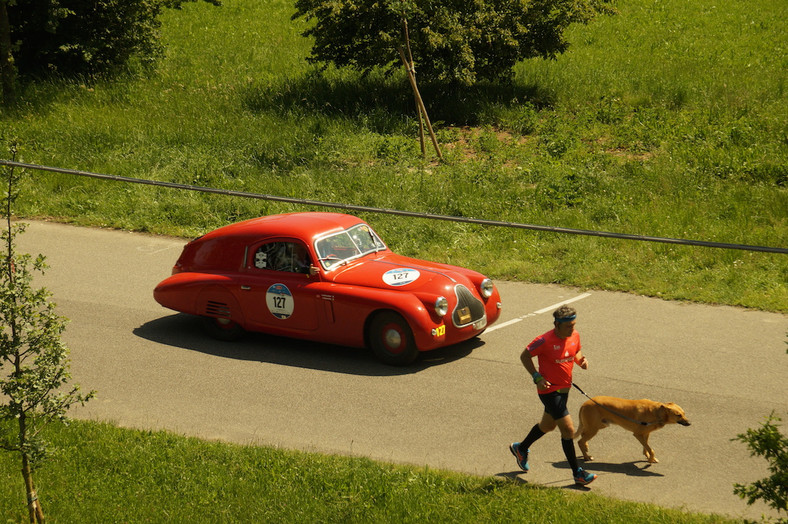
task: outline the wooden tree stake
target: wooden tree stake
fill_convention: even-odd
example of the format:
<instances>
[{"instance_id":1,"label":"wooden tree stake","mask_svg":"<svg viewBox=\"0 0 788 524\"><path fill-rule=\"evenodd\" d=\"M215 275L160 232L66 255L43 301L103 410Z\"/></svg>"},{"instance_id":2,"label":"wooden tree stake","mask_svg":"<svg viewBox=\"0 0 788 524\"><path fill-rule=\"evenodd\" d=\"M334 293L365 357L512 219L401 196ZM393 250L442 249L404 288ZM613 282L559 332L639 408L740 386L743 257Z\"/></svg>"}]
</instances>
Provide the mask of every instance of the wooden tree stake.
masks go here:
<instances>
[{"instance_id":1,"label":"wooden tree stake","mask_svg":"<svg viewBox=\"0 0 788 524\"><path fill-rule=\"evenodd\" d=\"M432 142L439 159L443 159L441 151L429 119L427 112L416 83L415 72L410 46L407 20L403 17L403 32L410 60L406 56L401 46L397 48L403 63L406 69L411 86L413 90L417 106L419 119L419 133L422 155L426 156L424 140L424 124L426 124Z\"/></svg>"}]
</instances>

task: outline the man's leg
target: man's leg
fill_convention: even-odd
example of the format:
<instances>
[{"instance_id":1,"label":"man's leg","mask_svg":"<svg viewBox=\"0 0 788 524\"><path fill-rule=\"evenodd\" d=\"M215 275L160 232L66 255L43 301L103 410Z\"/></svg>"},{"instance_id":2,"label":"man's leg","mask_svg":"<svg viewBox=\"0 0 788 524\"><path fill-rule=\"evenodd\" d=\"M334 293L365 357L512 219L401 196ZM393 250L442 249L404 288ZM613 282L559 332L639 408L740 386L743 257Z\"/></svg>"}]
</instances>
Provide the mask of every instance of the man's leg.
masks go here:
<instances>
[{"instance_id":1,"label":"man's leg","mask_svg":"<svg viewBox=\"0 0 788 524\"><path fill-rule=\"evenodd\" d=\"M529 449L531 445L547 433L551 431L556 427L555 422L549 414L545 412L541 421L533 426L530 432L522 442L515 442L510 445L510 451L516 458L518 466L524 471L529 471L530 467L528 461Z\"/></svg>"},{"instance_id":2,"label":"man's leg","mask_svg":"<svg viewBox=\"0 0 788 524\"><path fill-rule=\"evenodd\" d=\"M556 421L561 433L561 442L563 450L573 474L575 482L582 485L586 485L596 479L597 475L587 472L579 466L577 461L573 438L574 434L574 427L570 416L568 415Z\"/></svg>"},{"instance_id":3,"label":"man's leg","mask_svg":"<svg viewBox=\"0 0 788 524\"><path fill-rule=\"evenodd\" d=\"M567 415L566 416L556 421L556 422L561 434L561 444L565 455L572 471L574 473L578 470L579 466L577 461L573 438L574 436L574 428L571 416Z\"/></svg>"},{"instance_id":4,"label":"man's leg","mask_svg":"<svg viewBox=\"0 0 788 524\"><path fill-rule=\"evenodd\" d=\"M551 415L544 411L542 419L538 424L534 425L529 433L521 443L522 449L526 450L536 441L547 433L555 429L556 425L556 422Z\"/></svg>"}]
</instances>

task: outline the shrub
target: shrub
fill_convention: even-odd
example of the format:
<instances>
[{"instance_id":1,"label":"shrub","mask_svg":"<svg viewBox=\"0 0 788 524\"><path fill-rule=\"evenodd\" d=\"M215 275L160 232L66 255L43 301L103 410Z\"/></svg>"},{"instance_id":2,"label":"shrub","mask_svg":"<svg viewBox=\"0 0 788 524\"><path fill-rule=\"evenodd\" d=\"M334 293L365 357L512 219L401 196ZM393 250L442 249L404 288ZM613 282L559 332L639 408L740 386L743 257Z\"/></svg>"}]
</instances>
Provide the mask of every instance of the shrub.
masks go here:
<instances>
[{"instance_id":1,"label":"shrub","mask_svg":"<svg viewBox=\"0 0 788 524\"><path fill-rule=\"evenodd\" d=\"M404 47L403 20L407 20L411 45L420 78L430 82L471 85L482 79L491 80L509 79L513 66L520 60L533 57L554 58L568 48L564 33L571 23L586 23L599 13L611 11L603 0L479 0L472 2L461 0L428 0L416 2L412 0L296 0L294 19L301 17L316 22L302 34L315 38L309 61L354 68L367 74L376 67L397 68L400 62L398 47Z\"/></svg>"},{"instance_id":2,"label":"shrub","mask_svg":"<svg viewBox=\"0 0 788 524\"><path fill-rule=\"evenodd\" d=\"M158 18L162 8L179 8L183 2L196 0L31 0L24 2L8 3L8 11L15 64L21 76L41 76L54 73L62 75L92 75L115 72L127 66L135 56L144 64L151 65L162 51L159 36L160 22ZM215 5L220 5L219 0L205 0Z\"/></svg>"},{"instance_id":3,"label":"shrub","mask_svg":"<svg viewBox=\"0 0 788 524\"><path fill-rule=\"evenodd\" d=\"M734 493L747 500L747 504L752 504L757 500L762 500L779 512L788 511L788 438L781 434L778 425L773 422L782 420L772 413L761 427L757 429L748 429L746 433L738 435L737 439L747 444L752 454L762 456L769 461L770 476L747 485L735 484Z\"/></svg>"}]
</instances>

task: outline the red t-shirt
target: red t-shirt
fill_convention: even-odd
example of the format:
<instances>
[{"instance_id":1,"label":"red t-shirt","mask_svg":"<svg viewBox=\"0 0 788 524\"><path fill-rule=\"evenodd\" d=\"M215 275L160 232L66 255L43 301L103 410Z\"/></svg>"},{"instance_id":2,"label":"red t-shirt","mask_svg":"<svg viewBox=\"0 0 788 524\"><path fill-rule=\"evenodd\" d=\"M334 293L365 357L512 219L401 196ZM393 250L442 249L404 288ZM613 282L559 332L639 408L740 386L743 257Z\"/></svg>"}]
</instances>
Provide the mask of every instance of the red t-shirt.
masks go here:
<instances>
[{"instance_id":1,"label":"red t-shirt","mask_svg":"<svg viewBox=\"0 0 788 524\"><path fill-rule=\"evenodd\" d=\"M548 388L539 390L540 395L561 389L571 387L572 381L572 373L575 356L581 349L579 333L575 330L569 338L562 339L555 335L555 330L551 330L533 340L526 348L531 356L538 358L538 372L552 385Z\"/></svg>"}]
</instances>

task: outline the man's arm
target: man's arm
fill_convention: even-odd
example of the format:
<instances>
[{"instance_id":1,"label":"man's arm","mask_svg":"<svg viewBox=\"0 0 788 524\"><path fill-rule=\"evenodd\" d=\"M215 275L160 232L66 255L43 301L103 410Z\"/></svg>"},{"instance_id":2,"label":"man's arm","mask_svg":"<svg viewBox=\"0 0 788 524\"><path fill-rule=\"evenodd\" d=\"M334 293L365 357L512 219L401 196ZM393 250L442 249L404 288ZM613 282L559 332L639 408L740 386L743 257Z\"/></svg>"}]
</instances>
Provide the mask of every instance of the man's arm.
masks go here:
<instances>
[{"instance_id":1,"label":"man's arm","mask_svg":"<svg viewBox=\"0 0 788 524\"><path fill-rule=\"evenodd\" d=\"M534 380L535 383L538 389L547 389L551 384L539 374L533 362L532 356L526 347L521 354L520 359L525 368Z\"/></svg>"},{"instance_id":2,"label":"man's arm","mask_svg":"<svg viewBox=\"0 0 788 524\"><path fill-rule=\"evenodd\" d=\"M531 376L538 371L537 370L533 362L533 360L527 348L525 348L521 354L520 359L523 365L526 369Z\"/></svg>"},{"instance_id":3,"label":"man's arm","mask_svg":"<svg viewBox=\"0 0 788 524\"><path fill-rule=\"evenodd\" d=\"M586 358L582 353L582 350L576 353L575 358L574 360L576 364L584 370L588 368L588 362Z\"/></svg>"}]
</instances>

